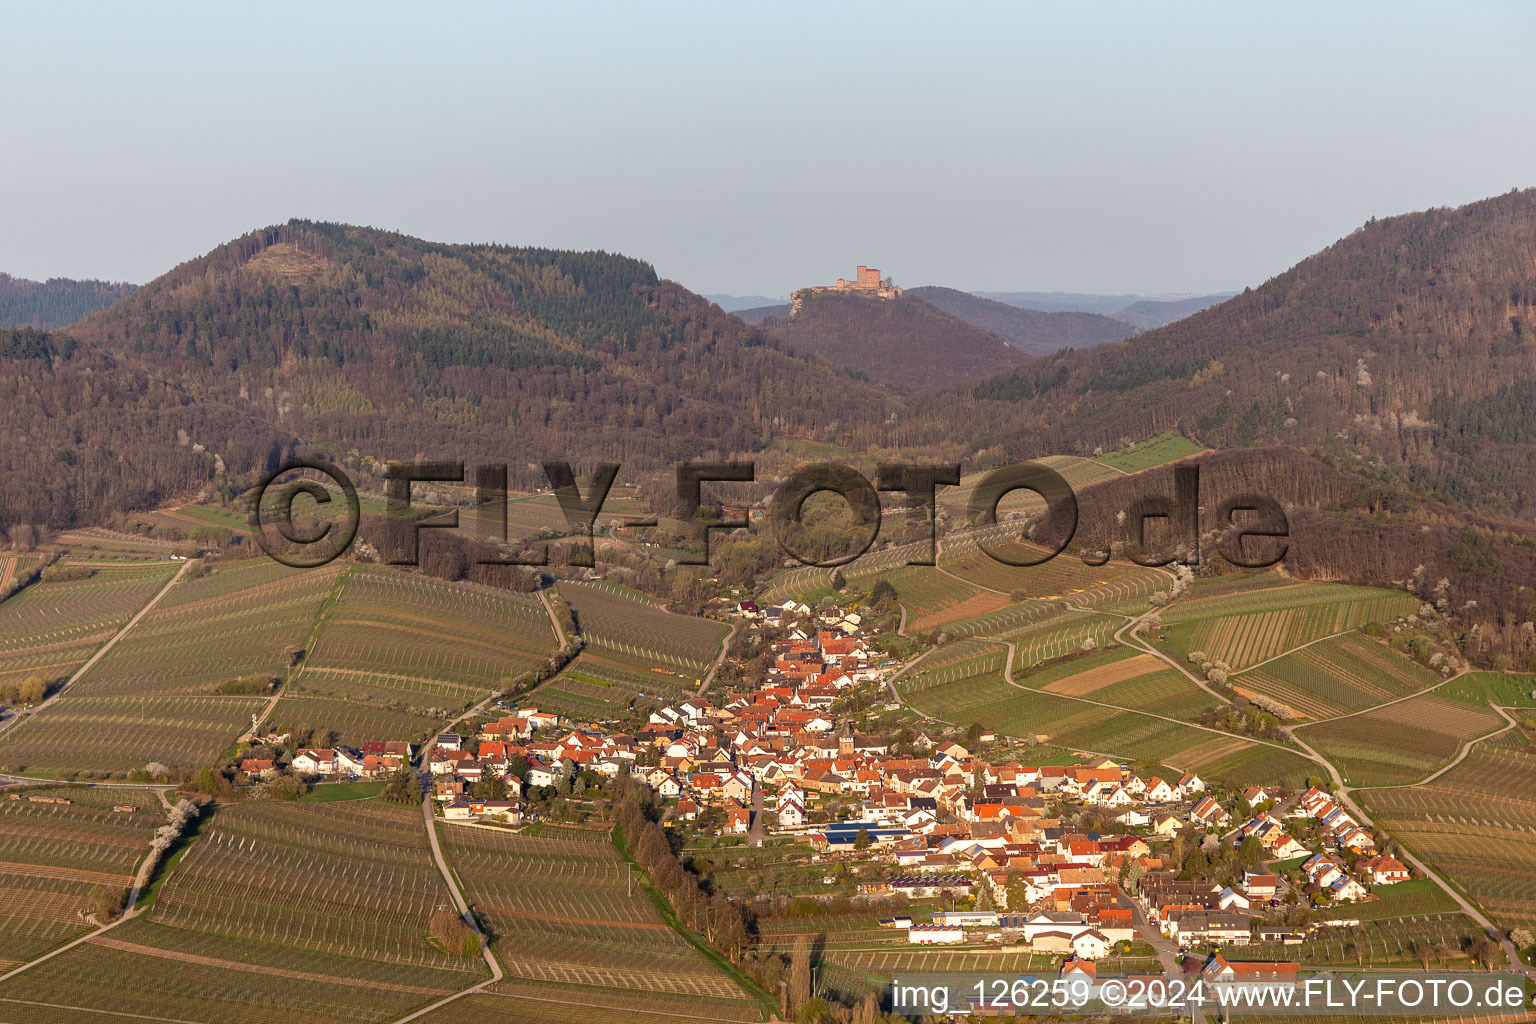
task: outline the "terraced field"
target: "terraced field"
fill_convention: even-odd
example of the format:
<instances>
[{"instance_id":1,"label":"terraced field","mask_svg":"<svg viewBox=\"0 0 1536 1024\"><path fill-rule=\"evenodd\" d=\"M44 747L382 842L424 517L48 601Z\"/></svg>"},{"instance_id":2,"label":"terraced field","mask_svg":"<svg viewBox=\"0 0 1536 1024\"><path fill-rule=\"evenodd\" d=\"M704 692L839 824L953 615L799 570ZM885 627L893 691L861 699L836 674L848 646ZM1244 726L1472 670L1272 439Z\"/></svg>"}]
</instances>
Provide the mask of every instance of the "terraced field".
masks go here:
<instances>
[{"instance_id":1,"label":"terraced field","mask_svg":"<svg viewBox=\"0 0 1536 1024\"><path fill-rule=\"evenodd\" d=\"M1251 670L1234 675L1229 681L1241 693L1261 693L1285 704L1303 717L1322 720L1404 697L1436 684L1441 678L1386 645L1356 632L1326 639Z\"/></svg>"},{"instance_id":2,"label":"terraced field","mask_svg":"<svg viewBox=\"0 0 1536 1024\"><path fill-rule=\"evenodd\" d=\"M718 655L729 627L716 621L666 612L642 595L593 584L562 582L558 591L570 603L589 651L623 662L666 670L698 681Z\"/></svg>"},{"instance_id":3,"label":"terraced field","mask_svg":"<svg viewBox=\"0 0 1536 1024\"><path fill-rule=\"evenodd\" d=\"M607 841L521 836L503 831L446 825L438 833L474 911L489 922L493 948L510 979L528 982L571 984L719 1000L756 1008L740 989L662 921L654 904L637 882L631 887L630 866Z\"/></svg>"},{"instance_id":4,"label":"terraced field","mask_svg":"<svg viewBox=\"0 0 1536 1024\"><path fill-rule=\"evenodd\" d=\"M92 910L92 893L98 887L127 894L140 859L147 853L154 830L165 821L159 800L152 792L133 790L110 791L73 786L29 790L13 800L0 793L0 974L90 929L83 915ZM66 797L68 805L34 802L28 797ZM113 811L114 805L131 806L132 812Z\"/></svg>"},{"instance_id":5,"label":"terraced field","mask_svg":"<svg viewBox=\"0 0 1536 1024\"><path fill-rule=\"evenodd\" d=\"M0 604L0 682L15 682L37 672L51 681L65 680L162 588L179 566L175 563L157 561L150 563L116 563L94 566L91 578L65 582L38 582Z\"/></svg>"},{"instance_id":6,"label":"terraced field","mask_svg":"<svg viewBox=\"0 0 1536 1024\"><path fill-rule=\"evenodd\" d=\"M1419 780L1455 757L1465 742L1503 727L1505 721L1492 710L1426 693L1370 712L1302 728L1298 734L1340 769L1346 781L1355 786L1401 785Z\"/></svg>"},{"instance_id":7,"label":"terraced field","mask_svg":"<svg viewBox=\"0 0 1536 1024\"><path fill-rule=\"evenodd\" d=\"M75 684L73 692L81 695L202 694L213 692L220 681L255 673L282 678L288 669L287 649L301 647L322 603L343 568L338 564L315 570L293 570L264 557L229 563L215 563L205 577L184 579L99 662Z\"/></svg>"},{"instance_id":8,"label":"terraced field","mask_svg":"<svg viewBox=\"0 0 1536 1024\"><path fill-rule=\"evenodd\" d=\"M67 692L52 705L8 730L0 740L0 769L37 776L67 773L123 775L155 760L171 768L200 769L214 763L251 724L251 717L265 704L260 698L205 696L77 696Z\"/></svg>"},{"instance_id":9,"label":"terraced field","mask_svg":"<svg viewBox=\"0 0 1536 1024\"><path fill-rule=\"evenodd\" d=\"M1430 784L1400 789L1366 791L1357 795L1368 812L1404 846L1441 871L1502 927L1536 927L1536 752L1528 747L1513 748L1484 742L1477 745L1461 763Z\"/></svg>"}]
</instances>

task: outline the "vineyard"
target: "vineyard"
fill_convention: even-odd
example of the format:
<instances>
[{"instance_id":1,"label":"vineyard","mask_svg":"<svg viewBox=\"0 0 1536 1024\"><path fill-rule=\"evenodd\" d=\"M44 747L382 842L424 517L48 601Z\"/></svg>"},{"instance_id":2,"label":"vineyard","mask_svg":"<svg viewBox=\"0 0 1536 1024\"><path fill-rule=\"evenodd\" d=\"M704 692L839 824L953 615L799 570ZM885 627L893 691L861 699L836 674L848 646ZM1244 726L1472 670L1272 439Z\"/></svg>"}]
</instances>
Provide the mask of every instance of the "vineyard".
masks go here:
<instances>
[{"instance_id":1,"label":"vineyard","mask_svg":"<svg viewBox=\"0 0 1536 1024\"><path fill-rule=\"evenodd\" d=\"M1275 604L1263 610L1249 611L1239 595L1220 600L1215 606L1197 600L1208 614L1198 619L1188 618L1189 610L1177 604L1169 609L1163 620L1180 623L1170 631L1169 644L1180 657L1191 651L1203 651L1209 659L1226 662L1233 670L1241 670L1276 657L1300 645L1375 622L1384 622L1409 614L1417 608L1417 600L1407 594L1363 588L1345 588L1349 593L1339 594L1333 584L1308 584L1299 588L1275 588L1266 592Z\"/></svg>"},{"instance_id":2,"label":"vineyard","mask_svg":"<svg viewBox=\"0 0 1536 1024\"><path fill-rule=\"evenodd\" d=\"M89 929L83 915L92 911L91 894L96 887L127 893L138 861L148 852L150 837L165 817L153 792L91 790L79 786L28 790L18 801L0 797L0 931L0 974ZM29 796L57 796L71 800L69 805L31 802ZM131 814L112 810L113 805L133 806Z\"/></svg>"},{"instance_id":3,"label":"vineyard","mask_svg":"<svg viewBox=\"0 0 1536 1024\"><path fill-rule=\"evenodd\" d=\"M1536 707L1536 674L1509 674L1493 672L1473 672L1451 681L1437 691L1440 696L1453 699L1469 701L1480 705L1491 703L1501 707L1520 708Z\"/></svg>"},{"instance_id":4,"label":"vineyard","mask_svg":"<svg viewBox=\"0 0 1536 1024\"><path fill-rule=\"evenodd\" d=\"M422 1024L696 1024L700 1022L754 1022L762 1019L754 1004L690 996L682 997L620 989L517 981L499 983L488 992L459 999L422 1018Z\"/></svg>"},{"instance_id":5,"label":"vineyard","mask_svg":"<svg viewBox=\"0 0 1536 1024\"><path fill-rule=\"evenodd\" d=\"M1135 587L1122 588L1122 600L1140 595L1143 610L1146 596L1159 589L1166 590L1170 579L1167 573L1130 564L1086 565L1069 550L1039 565L1020 567L1006 564L976 546L969 546L952 553L948 547L940 561L944 568L979 587L1007 594L1021 590L1031 598L1049 600L1071 599L1075 603L1080 595L1090 592L1108 599L1113 584L1135 582ZM1039 558L1047 554L1046 549L1013 541L991 545L998 555L1016 560Z\"/></svg>"},{"instance_id":6,"label":"vineyard","mask_svg":"<svg viewBox=\"0 0 1536 1024\"><path fill-rule=\"evenodd\" d=\"M736 1002L755 1011L755 1004L664 922L644 889L631 875L632 869L611 843L549 837L527 837L493 829L446 825L438 832L473 909L489 924L493 949L511 979L664 993Z\"/></svg>"},{"instance_id":7,"label":"vineyard","mask_svg":"<svg viewBox=\"0 0 1536 1024\"><path fill-rule=\"evenodd\" d=\"M1431 783L1410 788L1370 791L1360 794L1369 812L1404 846L1445 874L1503 927L1536 927L1536 753L1529 748L1512 749L1481 742L1455 767Z\"/></svg>"},{"instance_id":8,"label":"vineyard","mask_svg":"<svg viewBox=\"0 0 1536 1024\"><path fill-rule=\"evenodd\" d=\"M173 564L157 562L149 564L98 566L89 579L37 583L0 604L0 683L12 683L36 672L51 681L66 679L160 590L176 571Z\"/></svg>"},{"instance_id":9,"label":"vineyard","mask_svg":"<svg viewBox=\"0 0 1536 1024\"><path fill-rule=\"evenodd\" d=\"M1428 693L1354 716L1306 727L1299 734L1339 768L1348 783L1357 786L1387 786L1411 783L1424 777L1456 756L1465 742L1500 728L1505 721L1493 711Z\"/></svg>"},{"instance_id":10,"label":"vineyard","mask_svg":"<svg viewBox=\"0 0 1536 1024\"><path fill-rule=\"evenodd\" d=\"M536 690L530 701L543 710L561 713L578 719L594 717L609 718L620 712L638 698L646 697L669 701L684 699L697 689L695 678L584 650L564 671Z\"/></svg>"},{"instance_id":11,"label":"vineyard","mask_svg":"<svg viewBox=\"0 0 1536 1024\"><path fill-rule=\"evenodd\" d=\"M260 1021L272 1024L312 1024L319 1016L346 1024L381 1024L474 982L476 976L297 950L287 946L225 938L168 927L139 918L126 923L6 981L0 1011L11 1022L150 1020L232 1024ZM61 1008L62 1016L47 1018L26 1001Z\"/></svg>"},{"instance_id":12,"label":"vineyard","mask_svg":"<svg viewBox=\"0 0 1536 1024\"><path fill-rule=\"evenodd\" d=\"M218 809L168 879L155 902L152 917L159 924L209 937L210 950L226 939L276 944L369 964L386 964L423 973L431 986L452 990L467 984L463 977L484 974L481 959L448 954L432 946L424 936L433 910L450 903L448 890L432 861L419 808L372 799L328 802L248 802Z\"/></svg>"},{"instance_id":13,"label":"vineyard","mask_svg":"<svg viewBox=\"0 0 1536 1024\"><path fill-rule=\"evenodd\" d=\"M1306 718L1324 719L1362 709L1410 695L1435 684L1440 678L1391 648L1356 632L1316 643L1264 665L1231 677L1231 684L1241 692L1261 693L1281 702Z\"/></svg>"},{"instance_id":14,"label":"vineyard","mask_svg":"<svg viewBox=\"0 0 1536 1024\"><path fill-rule=\"evenodd\" d=\"M1206 731L1129 710L1116 710L1069 697L1007 684L990 655L979 656L898 684L904 698L918 710L955 723L983 722L1012 737L1034 736L1054 746L1153 762L1161 762L1233 784L1285 780L1294 782L1306 776L1308 761L1283 749L1260 746L1242 738ZM1025 680L1032 687L1040 687L1124 658L1124 652L1102 652L1049 667ZM1269 774L1255 774L1260 767Z\"/></svg>"},{"instance_id":15,"label":"vineyard","mask_svg":"<svg viewBox=\"0 0 1536 1024\"><path fill-rule=\"evenodd\" d=\"M212 764L250 725L252 715L264 704L260 698L204 696L106 697L65 694L49 707L11 728L0 741L0 768L36 776L57 773L90 775L122 774L143 768L146 763L155 760L169 767L196 769Z\"/></svg>"},{"instance_id":16,"label":"vineyard","mask_svg":"<svg viewBox=\"0 0 1536 1024\"><path fill-rule=\"evenodd\" d=\"M562 582L558 592L570 603L587 649L618 661L666 670L692 679L701 678L719 654L728 626L712 620L670 613L647 601L597 585Z\"/></svg>"},{"instance_id":17,"label":"vineyard","mask_svg":"<svg viewBox=\"0 0 1536 1024\"><path fill-rule=\"evenodd\" d=\"M301 647L324 598L342 569L337 565L315 570L292 570L263 557L232 563L216 563L204 577L183 580L74 686L74 694L118 695L211 693L221 681L253 674L282 678L288 666L287 649Z\"/></svg>"},{"instance_id":18,"label":"vineyard","mask_svg":"<svg viewBox=\"0 0 1536 1024\"><path fill-rule=\"evenodd\" d=\"M469 584L452 583L378 567L350 567L321 618L313 648L275 706L269 720L274 725L337 731L343 744L387 738L419 738L554 652L556 637L541 604L533 597Z\"/></svg>"}]
</instances>

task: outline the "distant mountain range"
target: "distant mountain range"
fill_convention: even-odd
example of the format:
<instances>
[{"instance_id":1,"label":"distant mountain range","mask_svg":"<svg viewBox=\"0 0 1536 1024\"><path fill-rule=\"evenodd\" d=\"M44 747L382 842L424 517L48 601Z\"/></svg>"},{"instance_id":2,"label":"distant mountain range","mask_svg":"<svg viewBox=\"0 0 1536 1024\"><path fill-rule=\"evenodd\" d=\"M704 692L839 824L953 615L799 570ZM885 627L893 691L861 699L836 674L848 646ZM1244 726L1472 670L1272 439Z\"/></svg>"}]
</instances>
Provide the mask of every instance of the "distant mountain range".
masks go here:
<instances>
[{"instance_id":1,"label":"distant mountain range","mask_svg":"<svg viewBox=\"0 0 1536 1024\"><path fill-rule=\"evenodd\" d=\"M1073 311L1049 312L1014 306L953 289L933 286L909 289L905 294L921 298L942 310L999 336L1023 351L1037 355L1046 355L1066 347L1083 348L1119 341L1135 332L1124 321L1099 314Z\"/></svg>"},{"instance_id":2,"label":"distant mountain range","mask_svg":"<svg viewBox=\"0 0 1536 1024\"><path fill-rule=\"evenodd\" d=\"M50 329L64 326L111 305L132 292L136 286L128 283L52 278L40 283L0 272L0 327L28 327Z\"/></svg>"},{"instance_id":3,"label":"distant mountain range","mask_svg":"<svg viewBox=\"0 0 1536 1024\"><path fill-rule=\"evenodd\" d=\"M938 286L907 288L907 294L916 294L956 316L996 333L1023 349L1040 355L1065 346L1088 347L1125 337L1124 324L1138 330L1155 329L1220 303L1234 294L1230 292L1188 297L1152 298L1130 294L1113 295L1055 292L970 292ZM710 300L754 325L772 317L789 315L788 300L753 296L709 295ZM1031 311L1065 317L1053 322L1037 318L1008 316L1006 309ZM1105 320L1117 321L1119 326L1108 324Z\"/></svg>"},{"instance_id":4,"label":"distant mountain range","mask_svg":"<svg viewBox=\"0 0 1536 1024\"><path fill-rule=\"evenodd\" d=\"M773 297L758 295L743 296L715 293L717 294L704 294L702 297L718 305L727 312L736 312L757 307L773 306L782 304L787 306L787 299L782 296Z\"/></svg>"}]
</instances>

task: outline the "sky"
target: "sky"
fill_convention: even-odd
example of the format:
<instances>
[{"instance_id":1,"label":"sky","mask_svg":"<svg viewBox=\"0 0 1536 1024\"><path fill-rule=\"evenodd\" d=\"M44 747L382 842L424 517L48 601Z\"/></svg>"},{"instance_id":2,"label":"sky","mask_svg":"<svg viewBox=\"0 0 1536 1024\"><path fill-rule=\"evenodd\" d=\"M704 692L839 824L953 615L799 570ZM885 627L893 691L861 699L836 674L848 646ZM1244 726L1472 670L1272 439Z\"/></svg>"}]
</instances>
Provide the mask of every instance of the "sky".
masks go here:
<instances>
[{"instance_id":1,"label":"sky","mask_svg":"<svg viewBox=\"0 0 1536 1024\"><path fill-rule=\"evenodd\" d=\"M698 292L779 295L874 265L905 286L1155 294L1203 293L1258 284L1377 216L1466 202L1536 183L1528 41L1536 35L1536 3L1076 4L822 4L7 4L7 54L0 70L0 272L145 281L246 231L296 217L370 224L442 241L483 241L625 252Z\"/></svg>"}]
</instances>

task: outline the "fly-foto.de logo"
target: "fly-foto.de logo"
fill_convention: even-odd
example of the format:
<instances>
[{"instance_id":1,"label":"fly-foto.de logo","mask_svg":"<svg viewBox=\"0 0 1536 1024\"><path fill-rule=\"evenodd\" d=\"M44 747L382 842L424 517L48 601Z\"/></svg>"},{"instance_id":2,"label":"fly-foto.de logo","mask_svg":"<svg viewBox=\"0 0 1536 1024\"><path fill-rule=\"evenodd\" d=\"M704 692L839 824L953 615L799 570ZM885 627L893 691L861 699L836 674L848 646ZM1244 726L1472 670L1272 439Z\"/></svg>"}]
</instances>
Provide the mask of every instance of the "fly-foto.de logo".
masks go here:
<instances>
[{"instance_id":1,"label":"fly-foto.de logo","mask_svg":"<svg viewBox=\"0 0 1536 1024\"><path fill-rule=\"evenodd\" d=\"M711 533L766 528L788 556L803 565L826 568L847 564L870 550L882 531L882 492L904 494L908 508L922 512L924 537L905 565L935 566L939 540L938 493L941 487L962 485L961 466L895 463L878 465L874 481L849 465L825 462L802 465L776 484L761 520L702 516L706 485L756 482L755 462L680 462L675 468L678 521L702 541L700 550L673 560L680 565L709 565ZM294 459L264 475L250 497L249 527L262 550L282 564L306 569L321 566L345 554L357 539L362 505L355 484L342 468L321 459ZM985 471L971 488L962 527L984 554L1002 564L1023 568L1046 563L1064 552L1078 532L1079 506L1075 491L1061 473L1039 462L1025 462ZM1199 466L1183 464L1172 469L1172 493L1141 494L1116 516L1121 549L1128 560L1144 566L1195 565L1201 561L1202 513ZM1281 504L1265 495L1246 493L1223 498L1204 527L1221 535L1215 549L1230 564L1263 569L1285 557L1290 526ZM393 520L400 542L385 561L395 565L418 565L421 530L462 530L458 509L438 510L428 519L413 495L413 484L467 484L464 462L391 463L385 479L385 515ZM594 567L593 531L621 467L612 463L596 465L583 487L568 462L547 462L542 467L574 545L566 552L566 565ZM508 473L506 465L478 465L473 475L476 509L493 511L488 519L482 513L476 540L489 543L490 553L478 557L479 564L541 566L550 564L549 546L543 542L516 552L508 549ZM813 554L803 516L807 500L820 493L836 494L846 505L851 522L848 547L831 557ZM1029 528L1029 545L1020 545L999 516L999 507L1008 494L1031 492L1044 507L1018 526ZM1078 555L1088 565L1102 565L1110 559L1111 545L1085 546ZM651 517L621 521L619 528L656 527L658 520ZM1164 544L1154 551L1149 543L1149 524L1159 523ZM294 508L302 495L319 514L300 517ZM310 476L278 481L300 470L328 478L329 486Z\"/></svg>"}]
</instances>

